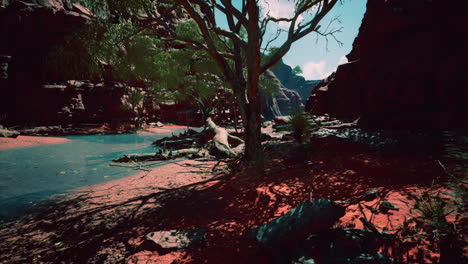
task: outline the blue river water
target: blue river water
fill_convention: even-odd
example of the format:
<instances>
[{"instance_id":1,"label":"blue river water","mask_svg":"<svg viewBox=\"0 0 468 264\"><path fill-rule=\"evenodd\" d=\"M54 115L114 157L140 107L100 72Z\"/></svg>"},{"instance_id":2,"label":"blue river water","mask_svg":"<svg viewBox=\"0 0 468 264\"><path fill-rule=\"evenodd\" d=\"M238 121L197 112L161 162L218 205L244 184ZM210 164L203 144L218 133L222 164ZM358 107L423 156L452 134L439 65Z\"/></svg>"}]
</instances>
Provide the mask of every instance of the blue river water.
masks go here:
<instances>
[{"instance_id":1,"label":"blue river water","mask_svg":"<svg viewBox=\"0 0 468 264\"><path fill-rule=\"evenodd\" d=\"M120 157L127 153L144 153L155 152L155 147L151 145L152 142L163 137L172 135L169 133L156 134L132 134L77 136L67 136L71 141L63 144L38 146L0 151L0 222L18 217L33 208L38 202L46 200L49 196L66 192L77 188L96 184L128 176L138 172L129 168L109 166L112 160ZM177 129L174 133L181 133L184 129Z\"/></svg>"}]
</instances>

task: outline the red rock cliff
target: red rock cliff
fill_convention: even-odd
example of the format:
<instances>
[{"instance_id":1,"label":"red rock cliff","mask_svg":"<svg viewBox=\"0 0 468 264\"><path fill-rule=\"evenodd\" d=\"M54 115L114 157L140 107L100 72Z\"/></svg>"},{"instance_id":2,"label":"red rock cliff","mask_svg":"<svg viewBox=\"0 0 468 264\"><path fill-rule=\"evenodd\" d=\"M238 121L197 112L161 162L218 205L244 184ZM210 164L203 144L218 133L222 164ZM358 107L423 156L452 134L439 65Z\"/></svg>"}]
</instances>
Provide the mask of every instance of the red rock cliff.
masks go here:
<instances>
[{"instance_id":1,"label":"red rock cliff","mask_svg":"<svg viewBox=\"0 0 468 264\"><path fill-rule=\"evenodd\" d=\"M349 63L339 66L337 71L317 86L308 101L306 108L314 114L329 114L336 117L347 118L359 118L361 126L384 128L446 128L467 127L466 119L468 92L468 75L464 66L468 58L468 38L464 38L468 33L467 3L463 1L409 0L368 0L366 12L358 36L355 40L351 53L347 56Z\"/></svg>"}]
</instances>

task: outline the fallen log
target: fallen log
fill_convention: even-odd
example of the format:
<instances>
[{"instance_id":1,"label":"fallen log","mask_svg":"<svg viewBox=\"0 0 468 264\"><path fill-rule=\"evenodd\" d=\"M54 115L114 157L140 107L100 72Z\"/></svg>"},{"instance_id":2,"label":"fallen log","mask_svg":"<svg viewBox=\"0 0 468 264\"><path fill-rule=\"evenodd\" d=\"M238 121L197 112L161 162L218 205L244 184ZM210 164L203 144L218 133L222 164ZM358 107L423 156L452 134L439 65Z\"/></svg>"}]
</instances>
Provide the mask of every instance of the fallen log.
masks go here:
<instances>
[{"instance_id":1,"label":"fallen log","mask_svg":"<svg viewBox=\"0 0 468 264\"><path fill-rule=\"evenodd\" d=\"M120 162L139 161L152 160L159 154L157 153L133 153L129 154L125 154L123 157L112 161L115 162Z\"/></svg>"},{"instance_id":2,"label":"fallen log","mask_svg":"<svg viewBox=\"0 0 468 264\"><path fill-rule=\"evenodd\" d=\"M157 153L136 153L126 154L122 157L112 161L115 162L123 162L138 161L161 160L165 160L177 158L183 156L191 155L195 155L198 157L203 157L209 154L207 152L205 149L193 148L187 148L189 149L171 150L172 151L166 150L162 150Z\"/></svg>"},{"instance_id":3,"label":"fallen log","mask_svg":"<svg viewBox=\"0 0 468 264\"><path fill-rule=\"evenodd\" d=\"M164 140L160 140L155 143L155 145L157 145L163 148L164 149L180 149L194 146L198 141L198 139L194 138L182 138L180 139Z\"/></svg>"},{"instance_id":4,"label":"fallen log","mask_svg":"<svg viewBox=\"0 0 468 264\"><path fill-rule=\"evenodd\" d=\"M301 203L286 214L250 231L249 237L254 239L263 244L273 247L288 245L300 242L305 240L311 235L327 229L333 226L334 223L345 214L345 208L342 206L328 199L320 199L313 202L308 201L308 200Z\"/></svg>"},{"instance_id":5,"label":"fallen log","mask_svg":"<svg viewBox=\"0 0 468 264\"><path fill-rule=\"evenodd\" d=\"M201 137L211 136L210 133L198 133L194 131L188 131L184 134L190 138L178 138L181 136L174 136L156 141L152 144L159 146L161 148L159 152L153 153L135 153L127 154L113 162L147 161L152 160L165 160L177 158L182 156L203 157L208 157L213 156L218 157L236 157L243 149L244 141L240 138L233 135L229 134L227 130L218 126L209 117L207 120L207 127L214 132L214 136L208 142L205 139L201 140ZM235 142L237 146L235 149L231 148L229 140ZM207 142L206 144L200 142Z\"/></svg>"}]
</instances>

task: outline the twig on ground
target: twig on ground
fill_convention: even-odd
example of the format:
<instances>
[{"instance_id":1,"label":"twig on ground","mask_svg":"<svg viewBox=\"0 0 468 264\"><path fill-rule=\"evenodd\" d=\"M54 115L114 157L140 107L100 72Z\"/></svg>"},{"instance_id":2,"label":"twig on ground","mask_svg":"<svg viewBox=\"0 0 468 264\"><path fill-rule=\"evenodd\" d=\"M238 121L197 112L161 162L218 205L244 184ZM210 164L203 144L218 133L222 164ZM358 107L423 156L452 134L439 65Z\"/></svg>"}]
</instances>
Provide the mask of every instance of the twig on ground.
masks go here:
<instances>
[{"instance_id":1,"label":"twig on ground","mask_svg":"<svg viewBox=\"0 0 468 264\"><path fill-rule=\"evenodd\" d=\"M373 224L368 221L368 220L363 217L360 217L359 219L363 224L364 226L376 234L381 235L381 234Z\"/></svg>"}]
</instances>

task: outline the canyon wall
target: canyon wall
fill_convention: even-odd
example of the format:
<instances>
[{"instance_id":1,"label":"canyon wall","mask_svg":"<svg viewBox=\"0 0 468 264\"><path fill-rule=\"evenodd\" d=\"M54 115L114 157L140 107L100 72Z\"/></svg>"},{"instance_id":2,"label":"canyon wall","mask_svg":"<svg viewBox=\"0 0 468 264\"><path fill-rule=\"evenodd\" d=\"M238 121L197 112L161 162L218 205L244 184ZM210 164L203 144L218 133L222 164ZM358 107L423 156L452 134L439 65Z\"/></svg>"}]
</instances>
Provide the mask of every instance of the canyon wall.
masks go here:
<instances>
[{"instance_id":1,"label":"canyon wall","mask_svg":"<svg viewBox=\"0 0 468 264\"><path fill-rule=\"evenodd\" d=\"M368 0L366 12L352 50L347 56L349 62L338 67L337 71L319 84L308 99L306 109L314 114L321 115L326 114L345 119L359 119L359 124L364 127L385 128L454 128L467 126L466 120L468 92L467 86L468 78L464 65L468 58L468 39L464 37L468 32L467 3L462 1L402 0Z\"/></svg>"}]
</instances>

